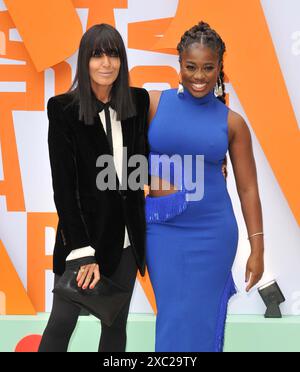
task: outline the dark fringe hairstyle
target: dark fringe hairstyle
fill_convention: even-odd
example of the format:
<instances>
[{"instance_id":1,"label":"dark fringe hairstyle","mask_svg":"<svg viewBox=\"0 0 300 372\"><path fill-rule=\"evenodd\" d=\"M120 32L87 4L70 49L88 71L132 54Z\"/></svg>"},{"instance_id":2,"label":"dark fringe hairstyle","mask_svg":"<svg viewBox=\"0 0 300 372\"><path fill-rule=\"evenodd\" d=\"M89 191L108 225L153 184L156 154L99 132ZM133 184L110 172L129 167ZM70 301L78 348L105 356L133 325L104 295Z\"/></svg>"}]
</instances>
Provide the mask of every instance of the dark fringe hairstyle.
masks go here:
<instances>
[{"instance_id":1,"label":"dark fringe hairstyle","mask_svg":"<svg viewBox=\"0 0 300 372\"><path fill-rule=\"evenodd\" d=\"M97 114L96 96L92 90L89 73L89 61L92 56L103 53L109 55L118 56L121 62L120 71L118 76L112 87L110 100L112 105L116 111L118 120L124 120L136 115L136 110L130 88L129 83L129 75L127 57L125 46L120 33L113 27L107 24L98 24L90 28L83 36L80 43L77 64L77 71L73 82L68 92L73 96L73 102L79 103L79 119L84 121L85 124L89 125L93 124L93 119Z\"/></svg>"}]
</instances>

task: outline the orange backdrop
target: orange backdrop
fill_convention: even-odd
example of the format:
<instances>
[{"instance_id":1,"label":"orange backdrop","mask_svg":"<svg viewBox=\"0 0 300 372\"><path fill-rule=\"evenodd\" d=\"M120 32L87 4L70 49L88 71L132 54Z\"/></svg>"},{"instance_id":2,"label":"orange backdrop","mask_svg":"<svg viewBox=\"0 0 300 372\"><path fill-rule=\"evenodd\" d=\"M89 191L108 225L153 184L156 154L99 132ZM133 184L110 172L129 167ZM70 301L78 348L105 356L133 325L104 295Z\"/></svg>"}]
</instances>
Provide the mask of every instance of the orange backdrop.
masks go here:
<instances>
[{"instance_id":1,"label":"orange backdrop","mask_svg":"<svg viewBox=\"0 0 300 372\"><path fill-rule=\"evenodd\" d=\"M251 124L298 223L300 219L299 181L295 177L295 171L298 167L300 147L298 126L262 9L259 0L244 2L237 0L213 0L209 2L200 2L196 0L180 0L176 17L130 24L128 47L174 54L181 34L202 18L214 26L226 41L227 49L225 68L227 78L233 84ZM12 110L44 111L44 70L51 66L55 73L55 94L61 93L68 89L71 83L71 67L65 60L75 52L82 34L82 27L75 8L89 8L88 27L96 23L106 22L114 25L114 8L127 8L127 0L64 0L5 0L8 10L0 13L0 55L4 58L25 61L26 65L0 65L0 81L11 82L21 81L26 83L26 93L0 93L0 136L4 178L0 183L0 195L6 196L7 212L26 212L19 161L12 114ZM27 227L28 287L25 291L4 247L0 240L0 313L15 314L32 314L45 310L45 270L52 268L51 256L45 256L44 236L46 227L56 227L57 217L55 213L27 213ZM142 86L146 83L169 83L172 88L178 85L178 77L175 69L167 66L139 66L132 69L131 74L132 85ZM148 275L139 279L154 310L155 302ZM9 40L9 30L16 27L23 39L22 43ZM252 38L253 19L260 32L260 38ZM266 89L257 89L259 82ZM164 34L164 38L157 38L157 34ZM246 52L244 46L246 42L247 48Z\"/></svg>"}]
</instances>

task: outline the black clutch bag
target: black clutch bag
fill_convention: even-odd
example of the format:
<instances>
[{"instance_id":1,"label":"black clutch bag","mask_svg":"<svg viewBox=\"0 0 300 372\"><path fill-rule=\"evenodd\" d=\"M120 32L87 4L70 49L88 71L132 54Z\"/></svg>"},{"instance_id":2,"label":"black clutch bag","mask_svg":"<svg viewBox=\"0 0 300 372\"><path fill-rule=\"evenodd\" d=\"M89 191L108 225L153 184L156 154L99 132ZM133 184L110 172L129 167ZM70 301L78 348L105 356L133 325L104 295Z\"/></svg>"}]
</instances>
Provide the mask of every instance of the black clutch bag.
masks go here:
<instances>
[{"instance_id":1,"label":"black clutch bag","mask_svg":"<svg viewBox=\"0 0 300 372\"><path fill-rule=\"evenodd\" d=\"M66 300L86 310L91 314L103 321L107 326L111 326L119 313L125 304L129 299L130 293L124 288L101 274L100 280L93 289L87 288L83 290L78 284L76 280L80 267L95 262L93 258L85 257L85 258L68 261L66 263L66 270L56 284L52 292L60 296Z\"/></svg>"}]
</instances>

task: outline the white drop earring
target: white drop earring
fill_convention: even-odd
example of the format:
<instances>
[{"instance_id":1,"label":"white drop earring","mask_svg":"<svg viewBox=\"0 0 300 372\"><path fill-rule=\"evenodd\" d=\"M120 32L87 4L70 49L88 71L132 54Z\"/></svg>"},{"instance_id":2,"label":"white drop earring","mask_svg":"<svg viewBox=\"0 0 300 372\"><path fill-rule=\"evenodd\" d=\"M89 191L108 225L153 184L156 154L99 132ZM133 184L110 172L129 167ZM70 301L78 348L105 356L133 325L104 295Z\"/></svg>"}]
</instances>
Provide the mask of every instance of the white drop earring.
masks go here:
<instances>
[{"instance_id":1,"label":"white drop earring","mask_svg":"<svg viewBox=\"0 0 300 372\"><path fill-rule=\"evenodd\" d=\"M223 93L222 82L220 78L221 77L219 77L214 89L214 93L215 97L219 97L223 96Z\"/></svg>"},{"instance_id":2,"label":"white drop earring","mask_svg":"<svg viewBox=\"0 0 300 372\"><path fill-rule=\"evenodd\" d=\"M183 87L182 83L179 83L178 89L177 91L177 95L181 97L184 95L184 85Z\"/></svg>"}]
</instances>

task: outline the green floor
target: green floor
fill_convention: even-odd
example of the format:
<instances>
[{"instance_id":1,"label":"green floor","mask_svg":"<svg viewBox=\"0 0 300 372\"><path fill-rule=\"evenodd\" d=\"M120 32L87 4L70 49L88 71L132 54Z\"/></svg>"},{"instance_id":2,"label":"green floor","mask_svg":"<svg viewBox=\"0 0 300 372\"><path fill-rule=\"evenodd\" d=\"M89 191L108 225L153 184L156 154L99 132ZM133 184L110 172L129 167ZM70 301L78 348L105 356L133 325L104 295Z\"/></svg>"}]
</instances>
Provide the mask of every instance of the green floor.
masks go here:
<instances>
[{"instance_id":1,"label":"green floor","mask_svg":"<svg viewBox=\"0 0 300 372\"><path fill-rule=\"evenodd\" d=\"M284 317L281 319L265 319L261 316L244 316L232 315L228 317L226 330L225 347L225 351L230 352L300 352L300 316L288 317ZM0 352L14 351L16 346L21 339L29 335L33 335L42 334L48 318L48 314L40 314L37 316L0 316ZM155 325L155 317L152 315L146 315L134 314L129 316L128 326L127 330L128 334L127 351L146 352L154 352ZM96 351L100 332L100 328L98 320L91 316L82 316L79 320L78 325L70 343L70 351Z\"/></svg>"}]
</instances>

